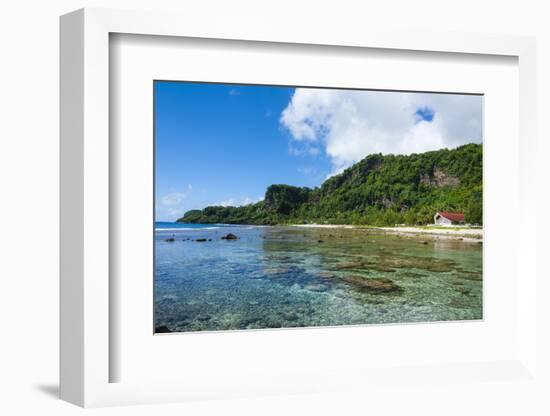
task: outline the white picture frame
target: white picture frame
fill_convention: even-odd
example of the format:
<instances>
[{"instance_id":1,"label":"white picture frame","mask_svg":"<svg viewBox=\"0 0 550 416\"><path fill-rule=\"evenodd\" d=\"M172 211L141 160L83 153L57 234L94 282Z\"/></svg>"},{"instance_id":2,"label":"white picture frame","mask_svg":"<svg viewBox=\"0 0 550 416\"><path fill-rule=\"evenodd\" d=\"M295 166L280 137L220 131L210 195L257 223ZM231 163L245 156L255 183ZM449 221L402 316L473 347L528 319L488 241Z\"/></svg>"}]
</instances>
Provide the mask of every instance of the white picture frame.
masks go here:
<instances>
[{"instance_id":1,"label":"white picture frame","mask_svg":"<svg viewBox=\"0 0 550 416\"><path fill-rule=\"evenodd\" d=\"M110 311L113 307L109 277L112 265L109 249L110 235L110 172L113 168L109 146L109 36L113 33L311 45L330 45L334 47L375 48L460 54L504 55L517 58L519 67L519 178L520 212L527 213L534 202L533 182L535 129L535 43L533 38L502 35L384 31L367 30L356 33L303 30L291 27L284 30L276 23L244 21L237 33L234 25L221 19L213 24L206 24L206 19L171 14L100 9L83 9L61 17L61 340L61 398L83 407L190 400L200 398L237 397L268 394L321 392L350 388L351 384L390 382L398 381L405 374L386 368L368 371L343 369L332 370L323 377L316 373L304 374L282 373L268 378L243 380L234 374L220 374L215 380L195 377L176 381L111 382L110 367L118 358L110 348ZM420 379L429 379L437 371L449 380L459 379L479 383L481 378L470 375L477 371L493 372L518 381L536 377L536 313L536 263L535 230L527 225L529 216L521 215L517 246L518 262L523 274L517 296L518 342L517 355L498 362L444 363L419 368Z\"/></svg>"}]
</instances>

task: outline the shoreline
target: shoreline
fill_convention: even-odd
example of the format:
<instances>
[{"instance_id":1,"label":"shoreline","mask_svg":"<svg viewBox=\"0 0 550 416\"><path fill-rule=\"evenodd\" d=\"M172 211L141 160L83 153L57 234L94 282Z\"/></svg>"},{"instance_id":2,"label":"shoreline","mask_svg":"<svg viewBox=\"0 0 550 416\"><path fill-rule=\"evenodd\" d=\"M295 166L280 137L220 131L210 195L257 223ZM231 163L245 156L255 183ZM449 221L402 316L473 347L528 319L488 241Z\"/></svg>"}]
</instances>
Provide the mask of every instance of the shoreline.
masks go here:
<instances>
[{"instance_id":1,"label":"shoreline","mask_svg":"<svg viewBox=\"0 0 550 416\"><path fill-rule=\"evenodd\" d=\"M407 226L399 227L382 227L366 226L343 224L293 224L292 227L309 228L340 229L338 228L349 229L365 229L378 230L402 235L423 236L434 236L438 238L454 238L469 242L483 242L483 228L449 227L448 228L436 227L432 228L428 226L422 227Z\"/></svg>"},{"instance_id":2,"label":"shoreline","mask_svg":"<svg viewBox=\"0 0 550 416\"><path fill-rule=\"evenodd\" d=\"M483 228L453 227L431 226L411 226L381 227L360 225L342 224L293 224L267 225L239 224L207 224L211 227L198 227L193 230L206 230L221 227L241 226L260 227L289 227L315 229L341 229L372 230L413 237L420 237L422 236L436 238L445 238L458 240L466 242L483 242ZM169 231L190 230L183 228L177 228L155 229L155 232L160 231Z\"/></svg>"}]
</instances>

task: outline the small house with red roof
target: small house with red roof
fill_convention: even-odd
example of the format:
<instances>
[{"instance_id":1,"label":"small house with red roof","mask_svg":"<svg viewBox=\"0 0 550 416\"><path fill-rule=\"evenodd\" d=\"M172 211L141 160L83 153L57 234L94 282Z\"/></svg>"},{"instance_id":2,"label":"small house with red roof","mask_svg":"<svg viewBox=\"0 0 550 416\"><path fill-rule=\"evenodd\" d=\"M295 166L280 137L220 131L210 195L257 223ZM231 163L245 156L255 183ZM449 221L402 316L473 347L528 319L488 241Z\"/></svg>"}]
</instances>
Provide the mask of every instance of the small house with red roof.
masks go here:
<instances>
[{"instance_id":1,"label":"small house with red roof","mask_svg":"<svg viewBox=\"0 0 550 416\"><path fill-rule=\"evenodd\" d=\"M434 220L435 225L446 226L465 224L465 217L464 213L460 212L454 212L443 211L435 213Z\"/></svg>"}]
</instances>

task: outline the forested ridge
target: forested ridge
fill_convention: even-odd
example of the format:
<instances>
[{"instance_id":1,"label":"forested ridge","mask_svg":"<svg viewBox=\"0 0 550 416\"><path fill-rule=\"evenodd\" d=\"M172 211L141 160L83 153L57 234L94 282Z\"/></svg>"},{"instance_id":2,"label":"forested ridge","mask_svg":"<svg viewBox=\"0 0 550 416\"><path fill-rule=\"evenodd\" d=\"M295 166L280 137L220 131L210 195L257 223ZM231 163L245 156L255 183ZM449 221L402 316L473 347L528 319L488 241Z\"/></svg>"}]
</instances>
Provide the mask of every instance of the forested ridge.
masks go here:
<instances>
[{"instance_id":1,"label":"forested ridge","mask_svg":"<svg viewBox=\"0 0 550 416\"><path fill-rule=\"evenodd\" d=\"M280 184L271 185L267 188L264 199L258 203L237 207L210 206L203 209L187 211L177 222L194 223L258 224L263 225L312 223L348 224L382 226L401 224L416 225L433 223L433 217L436 211L458 211L466 213L466 222L473 224L482 224L482 144L467 144L451 150L445 149L410 155L393 155L371 154L339 174L328 179L319 187L313 189Z\"/></svg>"}]
</instances>

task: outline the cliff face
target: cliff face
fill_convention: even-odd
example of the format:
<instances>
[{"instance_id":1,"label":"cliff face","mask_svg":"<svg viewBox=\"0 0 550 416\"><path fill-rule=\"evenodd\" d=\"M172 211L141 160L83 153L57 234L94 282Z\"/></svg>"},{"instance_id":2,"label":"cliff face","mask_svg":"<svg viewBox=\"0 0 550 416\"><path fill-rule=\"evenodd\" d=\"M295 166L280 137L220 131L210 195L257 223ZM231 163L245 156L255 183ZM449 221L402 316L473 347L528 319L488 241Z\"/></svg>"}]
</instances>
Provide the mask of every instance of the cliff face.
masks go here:
<instances>
[{"instance_id":1,"label":"cliff face","mask_svg":"<svg viewBox=\"0 0 550 416\"><path fill-rule=\"evenodd\" d=\"M470 222L481 223L482 167L482 145L468 144L452 150L444 149L437 151L408 155L388 155L374 154L368 156L343 172L326 180L319 188L312 189L283 185L270 185L262 202L242 207L208 207L202 210L190 211L177 221L184 222L209 223L223 222L230 223L271 224L283 223L322 222L391 225L398 223L414 224L431 222L434 212L441 210L455 210L476 213L474 218L466 219Z\"/></svg>"},{"instance_id":2,"label":"cliff face","mask_svg":"<svg viewBox=\"0 0 550 416\"><path fill-rule=\"evenodd\" d=\"M445 171L438 167L434 169L433 175L425 174L421 175L420 182L422 184L430 186L441 187L447 186L456 187L460 185L460 180L458 177L446 174Z\"/></svg>"}]
</instances>

